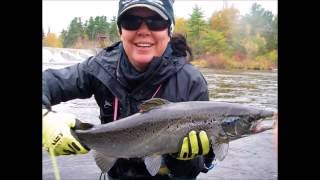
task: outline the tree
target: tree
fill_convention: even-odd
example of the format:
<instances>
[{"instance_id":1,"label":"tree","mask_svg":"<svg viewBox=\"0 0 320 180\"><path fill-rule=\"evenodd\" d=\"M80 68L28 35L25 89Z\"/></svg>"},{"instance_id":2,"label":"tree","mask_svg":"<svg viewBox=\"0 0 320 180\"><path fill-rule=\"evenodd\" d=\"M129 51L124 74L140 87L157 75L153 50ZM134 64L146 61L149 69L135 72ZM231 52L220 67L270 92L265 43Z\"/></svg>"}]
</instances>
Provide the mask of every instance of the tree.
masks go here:
<instances>
[{"instance_id":1,"label":"tree","mask_svg":"<svg viewBox=\"0 0 320 180\"><path fill-rule=\"evenodd\" d=\"M64 41L68 33L67 31L63 29L61 32L59 37L62 43L63 47L65 47L64 44L65 44Z\"/></svg>"},{"instance_id":2,"label":"tree","mask_svg":"<svg viewBox=\"0 0 320 180\"><path fill-rule=\"evenodd\" d=\"M266 53L265 47L266 49L266 41L264 37L263 37L258 33L254 36L249 36L243 39L240 43L244 48L246 52L246 54L249 59L253 59L257 56L264 54L265 51Z\"/></svg>"},{"instance_id":3,"label":"tree","mask_svg":"<svg viewBox=\"0 0 320 180\"><path fill-rule=\"evenodd\" d=\"M94 34L95 28L95 22L92 16L91 18L90 16L89 21L87 20L84 26L85 26L85 31L87 36L89 40L94 40L95 38Z\"/></svg>"},{"instance_id":4,"label":"tree","mask_svg":"<svg viewBox=\"0 0 320 180\"><path fill-rule=\"evenodd\" d=\"M94 36L96 37L97 34L107 34L109 29L109 23L107 21L107 17L105 16L97 16L95 19L95 25L96 25Z\"/></svg>"},{"instance_id":5,"label":"tree","mask_svg":"<svg viewBox=\"0 0 320 180\"><path fill-rule=\"evenodd\" d=\"M223 34L224 33L215 30L211 30L207 32L206 32L203 39L203 44L205 48L206 53L214 54L225 53L228 48L228 43L227 45L226 39Z\"/></svg>"},{"instance_id":6,"label":"tree","mask_svg":"<svg viewBox=\"0 0 320 180\"><path fill-rule=\"evenodd\" d=\"M49 32L43 39L43 46L50 47L54 47L61 48L62 46L62 40L61 42L60 38L57 37L55 33L51 33Z\"/></svg>"},{"instance_id":7,"label":"tree","mask_svg":"<svg viewBox=\"0 0 320 180\"><path fill-rule=\"evenodd\" d=\"M250 35L255 36L257 35L255 34L259 34L266 39L267 43L266 47L268 47L264 50L268 51L273 50L271 49L275 48L275 44L276 44L274 40L277 35L277 18L274 18L273 12L263 9L260 4L254 3L251 8L251 9L250 13L245 15L246 16L242 19L244 20L244 24L248 24L252 27L250 31Z\"/></svg>"},{"instance_id":8,"label":"tree","mask_svg":"<svg viewBox=\"0 0 320 180\"><path fill-rule=\"evenodd\" d=\"M64 36L63 42L63 46L66 47L70 47L72 46L80 40L84 38L85 36L85 30L84 28L80 17L77 17L73 19L70 24L67 32Z\"/></svg>"},{"instance_id":9,"label":"tree","mask_svg":"<svg viewBox=\"0 0 320 180\"><path fill-rule=\"evenodd\" d=\"M271 30L272 28L271 32L267 38L268 42L267 40L267 49L270 50L277 49L278 47L278 15L276 15L273 19L271 27L272 27Z\"/></svg>"},{"instance_id":10,"label":"tree","mask_svg":"<svg viewBox=\"0 0 320 180\"><path fill-rule=\"evenodd\" d=\"M114 15L113 18L111 20L109 27L109 32L108 30L109 38L110 42L113 43L119 40L120 39L118 31L116 18Z\"/></svg>"},{"instance_id":11,"label":"tree","mask_svg":"<svg viewBox=\"0 0 320 180\"><path fill-rule=\"evenodd\" d=\"M277 44L275 39L277 39L277 27L273 24L277 24L277 18L275 19L271 11L268 11L261 7L261 5L254 3L251 8L250 14L247 14L240 19L239 20L239 24L234 31L231 42L231 47L235 50L233 51L237 53L246 54L250 59L254 58L254 56L258 56L266 53L276 48Z\"/></svg>"},{"instance_id":12,"label":"tree","mask_svg":"<svg viewBox=\"0 0 320 180\"><path fill-rule=\"evenodd\" d=\"M91 17L90 17L88 22L87 20L84 26L86 34L89 40L93 40L93 41L97 39L97 34L107 34L109 29L109 24L107 21L107 17L105 16L96 16L95 18Z\"/></svg>"},{"instance_id":13,"label":"tree","mask_svg":"<svg viewBox=\"0 0 320 180\"><path fill-rule=\"evenodd\" d=\"M174 31L175 33L179 33L185 35L187 34L187 20L183 19L185 18L176 17L175 20L175 24Z\"/></svg>"},{"instance_id":14,"label":"tree","mask_svg":"<svg viewBox=\"0 0 320 180\"><path fill-rule=\"evenodd\" d=\"M231 8L226 8L220 11L213 13L213 14L210 19L210 22L211 28L215 30L223 33L224 37L226 37L229 42L231 41L232 37L232 36L238 24L239 16L239 10L233 7L229 7Z\"/></svg>"},{"instance_id":15,"label":"tree","mask_svg":"<svg viewBox=\"0 0 320 180\"><path fill-rule=\"evenodd\" d=\"M264 34L267 32L271 31L272 25L273 16L274 16L272 12L264 9L265 8L262 8L260 4L254 3L251 8L251 9L250 13L245 15L243 19L244 19L244 21L248 23L253 27L254 27L251 32L251 35L255 35L258 32Z\"/></svg>"},{"instance_id":16,"label":"tree","mask_svg":"<svg viewBox=\"0 0 320 180\"><path fill-rule=\"evenodd\" d=\"M201 40L204 33L208 31L208 26L203 18L204 17L203 13L199 7L197 6L195 6L191 15L190 14L190 18L187 22L187 30L188 28L187 37L188 43L190 44L193 50L195 57L199 55L204 52L204 47L200 40Z\"/></svg>"}]
</instances>

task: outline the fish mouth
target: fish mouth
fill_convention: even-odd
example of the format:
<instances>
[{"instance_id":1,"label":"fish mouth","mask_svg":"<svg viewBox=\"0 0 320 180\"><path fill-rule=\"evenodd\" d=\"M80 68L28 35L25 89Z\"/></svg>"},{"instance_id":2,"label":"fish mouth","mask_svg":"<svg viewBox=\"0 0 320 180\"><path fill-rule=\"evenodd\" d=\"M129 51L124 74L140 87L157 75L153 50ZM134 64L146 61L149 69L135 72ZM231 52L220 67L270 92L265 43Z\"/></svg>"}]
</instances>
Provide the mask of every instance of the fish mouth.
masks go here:
<instances>
[{"instance_id":1,"label":"fish mouth","mask_svg":"<svg viewBox=\"0 0 320 180\"><path fill-rule=\"evenodd\" d=\"M264 111L266 110L262 111L260 115L261 116L261 120L262 119L270 117L274 117L277 116L277 112L271 111Z\"/></svg>"},{"instance_id":2,"label":"fish mouth","mask_svg":"<svg viewBox=\"0 0 320 180\"><path fill-rule=\"evenodd\" d=\"M274 128L275 121L277 121L277 113L275 112L271 112L267 111L261 115L261 119L257 121L253 122L249 130L250 130L251 133L259 133L264 131L269 130ZM267 119L268 117L272 117L272 119Z\"/></svg>"}]
</instances>

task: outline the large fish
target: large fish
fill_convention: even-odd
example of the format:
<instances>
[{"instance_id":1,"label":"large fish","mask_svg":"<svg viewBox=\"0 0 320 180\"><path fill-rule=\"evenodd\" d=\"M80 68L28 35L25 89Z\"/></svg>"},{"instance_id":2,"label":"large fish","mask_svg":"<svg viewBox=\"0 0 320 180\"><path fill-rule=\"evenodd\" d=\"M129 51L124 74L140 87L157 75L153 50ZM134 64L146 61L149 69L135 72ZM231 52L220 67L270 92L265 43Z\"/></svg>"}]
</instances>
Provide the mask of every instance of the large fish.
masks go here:
<instances>
[{"instance_id":1,"label":"large fish","mask_svg":"<svg viewBox=\"0 0 320 180\"><path fill-rule=\"evenodd\" d=\"M208 101L195 101L172 103L163 99L155 98L143 103L140 107L140 112L125 118L109 123L100 125L82 124L82 129L74 131L81 142L94 150L94 156L97 164L103 173L108 172L118 158L143 158L145 164L147 169L151 175L155 175L158 171L160 167L162 154L174 153L178 152L183 138L189 131L194 130L198 132L202 130L206 131L211 143L216 158L221 161L225 158L227 154L229 141L254 133L260 132L271 128L263 128L258 131L257 126L261 119L273 116L274 112L255 108L239 104Z\"/></svg>"}]
</instances>

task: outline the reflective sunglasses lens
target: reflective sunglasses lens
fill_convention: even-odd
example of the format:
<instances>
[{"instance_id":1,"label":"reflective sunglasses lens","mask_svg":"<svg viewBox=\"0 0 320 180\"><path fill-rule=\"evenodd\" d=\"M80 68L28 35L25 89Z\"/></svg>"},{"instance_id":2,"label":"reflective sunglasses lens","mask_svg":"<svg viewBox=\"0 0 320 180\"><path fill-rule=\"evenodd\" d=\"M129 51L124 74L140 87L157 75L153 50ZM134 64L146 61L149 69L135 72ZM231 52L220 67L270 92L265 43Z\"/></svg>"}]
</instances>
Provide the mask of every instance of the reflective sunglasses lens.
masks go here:
<instances>
[{"instance_id":1,"label":"reflective sunglasses lens","mask_svg":"<svg viewBox=\"0 0 320 180\"><path fill-rule=\"evenodd\" d=\"M134 16L123 16L125 17L121 18L120 23L121 27L122 27L127 30L136 30L140 27L142 23L142 19L138 18L140 17Z\"/></svg>"},{"instance_id":2,"label":"reflective sunglasses lens","mask_svg":"<svg viewBox=\"0 0 320 180\"><path fill-rule=\"evenodd\" d=\"M168 28L168 21L165 20L161 18L149 18L151 19L147 19L146 23L147 23L148 28L153 31L160 31L165 29Z\"/></svg>"}]
</instances>

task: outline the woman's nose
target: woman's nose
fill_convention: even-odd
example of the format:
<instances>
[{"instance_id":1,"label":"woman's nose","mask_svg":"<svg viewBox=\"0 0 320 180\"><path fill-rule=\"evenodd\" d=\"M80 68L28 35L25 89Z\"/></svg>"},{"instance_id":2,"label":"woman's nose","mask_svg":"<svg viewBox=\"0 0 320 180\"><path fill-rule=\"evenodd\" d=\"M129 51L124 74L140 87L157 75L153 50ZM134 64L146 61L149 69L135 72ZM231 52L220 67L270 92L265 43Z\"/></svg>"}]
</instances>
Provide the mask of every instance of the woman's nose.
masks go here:
<instances>
[{"instance_id":1,"label":"woman's nose","mask_svg":"<svg viewBox=\"0 0 320 180\"><path fill-rule=\"evenodd\" d=\"M150 31L145 22L143 22L137 31L138 35L143 35L150 34Z\"/></svg>"}]
</instances>

